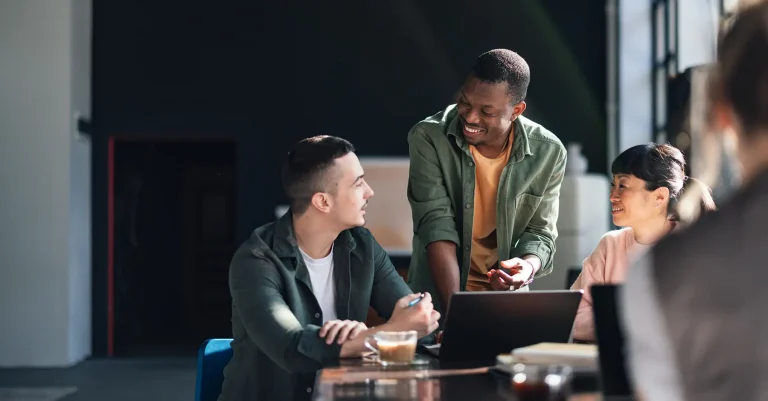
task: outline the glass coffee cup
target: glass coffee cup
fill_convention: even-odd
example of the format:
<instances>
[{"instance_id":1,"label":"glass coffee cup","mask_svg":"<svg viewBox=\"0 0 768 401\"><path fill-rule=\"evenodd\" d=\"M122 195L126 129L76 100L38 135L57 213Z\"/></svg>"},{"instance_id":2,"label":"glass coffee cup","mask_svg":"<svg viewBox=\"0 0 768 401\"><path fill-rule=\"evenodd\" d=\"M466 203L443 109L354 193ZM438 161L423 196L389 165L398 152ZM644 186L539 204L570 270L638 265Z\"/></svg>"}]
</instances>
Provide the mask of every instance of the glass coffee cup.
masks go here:
<instances>
[{"instance_id":1,"label":"glass coffee cup","mask_svg":"<svg viewBox=\"0 0 768 401\"><path fill-rule=\"evenodd\" d=\"M415 359L417 345L418 335L416 331L391 332L382 331L369 336L365 340L365 346L376 354L381 365L404 365L411 364Z\"/></svg>"}]
</instances>

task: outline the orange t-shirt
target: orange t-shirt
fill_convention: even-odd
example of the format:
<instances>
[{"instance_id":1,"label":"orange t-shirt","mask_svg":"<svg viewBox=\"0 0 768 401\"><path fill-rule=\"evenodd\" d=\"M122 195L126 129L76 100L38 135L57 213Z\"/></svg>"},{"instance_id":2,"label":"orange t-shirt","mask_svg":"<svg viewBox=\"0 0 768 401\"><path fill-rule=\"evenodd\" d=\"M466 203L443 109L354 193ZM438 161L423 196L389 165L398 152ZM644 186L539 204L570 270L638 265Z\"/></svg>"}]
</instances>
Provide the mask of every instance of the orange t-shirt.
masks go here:
<instances>
[{"instance_id":1,"label":"orange t-shirt","mask_svg":"<svg viewBox=\"0 0 768 401\"><path fill-rule=\"evenodd\" d=\"M512 146L511 136L506 148L495 158L486 158L471 144L469 148L475 163L475 180L474 209L470 266L466 287L467 291L487 291L492 290L487 275L489 268L498 262L497 234L496 230L497 220L496 205L498 189L501 174L510 157Z\"/></svg>"}]
</instances>

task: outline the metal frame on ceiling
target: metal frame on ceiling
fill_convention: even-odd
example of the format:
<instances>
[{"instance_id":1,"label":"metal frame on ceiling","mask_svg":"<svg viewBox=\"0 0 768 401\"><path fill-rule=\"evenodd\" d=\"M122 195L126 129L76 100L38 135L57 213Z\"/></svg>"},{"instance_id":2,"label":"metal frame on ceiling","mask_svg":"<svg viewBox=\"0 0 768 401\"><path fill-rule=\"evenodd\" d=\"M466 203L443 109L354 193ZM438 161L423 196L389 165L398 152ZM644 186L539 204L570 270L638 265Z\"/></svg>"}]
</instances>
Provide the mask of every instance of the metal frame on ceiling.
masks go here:
<instances>
[{"instance_id":1,"label":"metal frame on ceiling","mask_svg":"<svg viewBox=\"0 0 768 401\"><path fill-rule=\"evenodd\" d=\"M619 78L620 74L620 57L619 0L606 0L606 40L607 52L606 56L607 86L606 112L607 122L607 152L608 166L607 174L610 174L610 165L612 160L618 155L620 139L620 109L619 105L620 93Z\"/></svg>"},{"instance_id":2,"label":"metal frame on ceiling","mask_svg":"<svg viewBox=\"0 0 768 401\"><path fill-rule=\"evenodd\" d=\"M667 123L667 97L669 80L678 74L678 28L677 24L678 8L678 0L652 0L651 10L652 60L652 66L651 83L652 87L651 112L652 117L651 126L651 140L660 143L668 142Z\"/></svg>"}]
</instances>

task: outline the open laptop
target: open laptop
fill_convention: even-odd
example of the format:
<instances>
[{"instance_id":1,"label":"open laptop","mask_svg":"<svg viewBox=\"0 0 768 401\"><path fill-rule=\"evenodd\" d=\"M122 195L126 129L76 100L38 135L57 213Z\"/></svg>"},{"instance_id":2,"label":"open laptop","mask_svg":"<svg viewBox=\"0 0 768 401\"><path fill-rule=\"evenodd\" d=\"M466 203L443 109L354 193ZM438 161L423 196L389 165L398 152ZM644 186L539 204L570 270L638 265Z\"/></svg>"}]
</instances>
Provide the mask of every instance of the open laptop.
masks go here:
<instances>
[{"instance_id":1,"label":"open laptop","mask_svg":"<svg viewBox=\"0 0 768 401\"><path fill-rule=\"evenodd\" d=\"M593 301L593 313L599 357L601 387L603 395L607 397L632 397L633 389L627 374L627 363L625 355L625 338L619 320L619 313L617 300L621 285L606 285L592 285L590 289Z\"/></svg>"},{"instance_id":2,"label":"open laptop","mask_svg":"<svg viewBox=\"0 0 768 401\"><path fill-rule=\"evenodd\" d=\"M500 292L460 292L452 295L447 309L442 342L439 346L427 347L428 352L440 358L441 365L445 362L462 362L467 365L494 366L497 355L510 352L514 349L543 342L569 342L576 314L582 295L581 291L564 291Z\"/></svg>"}]
</instances>

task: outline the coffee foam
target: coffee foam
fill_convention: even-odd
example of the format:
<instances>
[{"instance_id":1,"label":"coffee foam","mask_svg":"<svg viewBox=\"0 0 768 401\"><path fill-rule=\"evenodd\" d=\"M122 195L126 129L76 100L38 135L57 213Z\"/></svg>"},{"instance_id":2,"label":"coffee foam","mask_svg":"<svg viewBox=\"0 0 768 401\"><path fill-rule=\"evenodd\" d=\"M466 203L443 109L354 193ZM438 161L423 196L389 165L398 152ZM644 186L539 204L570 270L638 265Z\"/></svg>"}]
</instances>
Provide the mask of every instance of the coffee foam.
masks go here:
<instances>
[{"instance_id":1,"label":"coffee foam","mask_svg":"<svg viewBox=\"0 0 768 401\"><path fill-rule=\"evenodd\" d=\"M380 347L389 347L404 346L413 345L417 342L413 341L401 340L400 341L386 340L379 340L375 343Z\"/></svg>"}]
</instances>

